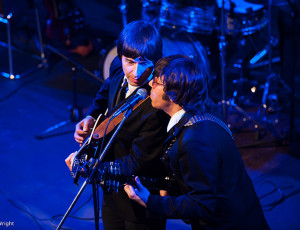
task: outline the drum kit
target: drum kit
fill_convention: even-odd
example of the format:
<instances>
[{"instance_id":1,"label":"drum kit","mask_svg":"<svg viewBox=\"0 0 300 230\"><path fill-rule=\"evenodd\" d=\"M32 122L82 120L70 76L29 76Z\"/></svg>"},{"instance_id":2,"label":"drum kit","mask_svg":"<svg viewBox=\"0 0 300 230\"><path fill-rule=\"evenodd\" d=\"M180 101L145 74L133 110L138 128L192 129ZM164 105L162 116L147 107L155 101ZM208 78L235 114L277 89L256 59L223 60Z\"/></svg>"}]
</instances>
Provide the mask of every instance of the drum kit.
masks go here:
<instances>
[{"instance_id":1,"label":"drum kit","mask_svg":"<svg viewBox=\"0 0 300 230\"><path fill-rule=\"evenodd\" d=\"M216 2L207 0L198 1L188 0L143 0L142 17L143 20L151 21L160 27L165 27L177 30L181 30L190 33L211 34L215 31L220 31L220 25L218 25L218 19L220 19L220 11L222 7L222 0L217 0ZM265 6L261 4L250 3L243 0L225 0L224 7L226 13L225 17L227 18L227 26L225 29L227 34L240 33L244 35L252 34L258 31L266 25L267 19L265 16Z\"/></svg>"},{"instance_id":2,"label":"drum kit","mask_svg":"<svg viewBox=\"0 0 300 230\"><path fill-rule=\"evenodd\" d=\"M225 64L227 55L225 59L226 45L232 40L247 40L251 40L262 31L266 32L267 36L263 35L267 41L263 41L264 50L255 49L255 53L250 63L247 59L248 65L255 64L269 53L269 60L265 61L269 67L266 75L272 75L272 47L276 45L273 41L279 41L271 37L271 8L274 6L279 6L287 4L286 0L190 0L142 0L141 19L151 22L159 29L163 40L163 56L175 54L183 54L190 57L202 60L209 70L219 68L217 71L222 84L222 102L226 101L226 88L225 69L234 64L230 62ZM108 71L112 59L118 54L115 46L107 54L104 61L103 71L105 80L108 76ZM211 37L218 38L214 40L217 52L212 52L217 54L218 61L210 60L211 50L214 49L204 43L208 40L212 40ZM240 58L234 65L240 68L239 72L244 72L245 65L237 65L244 58ZM126 2L122 0L122 14L124 19L124 5L126 8ZM241 53L236 49L229 55L238 55ZM267 100L263 97L261 104L265 105ZM235 89L233 96L237 93ZM246 79L238 79L242 81ZM219 78L216 75L215 79Z\"/></svg>"},{"instance_id":3,"label":"drum kit","mask_svg":"<svg viewBox=\"0 0 300 230\"><path fill-rule=\"evenodd\" d=\"M246 36L254 34L265 28L269 20L267 16L267 5L264 0L225 0L222 6L223 0L217 0L213 1L209 0L142 0L142 5L141 14L143 20L151 22L159 29L162 35L164 48L163 52L164 56L176 53L182 53L188 56L205 60L210 53L209 48L202 45L202 41L198 36L204 36L208 37L213 34L219 34L221 38L222 31L226 36L231 35ZM111 61L116 55L116 47L111 47L106 56L103 69L105 80L108 76L108 68ZM119 8L122 14L123 24L126 24L126 1L122 0ZM224 26L221 25L221 18L225 20ZM222 17L222 8L225 14ZM277 2L280 0L272 0Z\"/></svg>"},{"instance_id":4,"label":"drum kit","mask_svg":"<svg viewBox=\"0 0 300 230\"><path fill-rule=\"evenodd\" d=\"M226 79L225 74L230 63L226 63L229 55L225 56L226 46L232 40L237 40L241 43L245 40L249 40L253 42L253 37L264 36L263 46L262 50L255 49L251 61L247 60L248 67L259 62L262 58L268 54L268 59L265 65L267 70L263 77L264 86L269 85L269 76L275 76L272 72L272 48L277 44L278 40L272 37L271 28L271 10L273 6L282 6L289 3L287 0L217 0L213 1L209 0L143 0L142 9L142 19L151 22L159 28L163 37L163 43L164 47L163 54L165 56L177 53L181 53L194 58L200 58L209 68L212 64L208 57L211 53L210 48L205 45L205 40L209 39L213 36L217 37L217 47L220 65L216 68L220 68L219 78L221 83L222 92L221 99L223 103L227 101L226 92ZM259 115L265 121L268 87L264 87L263 95L260 106L262 110ZM246 65L237 65L238 62L245 62L242 57L235 62L234 67L239 66L241 73L246 72L240 68L246 68ZM234 97L240 89L235 89L232 94L233 100L229 99L235 107ZM248 81L239 75L240 79L234 81ZM238 55L242 54L237 50L233 50ZM224 115L226 118L226 113L223 108ZM252 94L251 90L249 88L249 94ZM242 108L238 108L240 112Z\"/></svg>"}]
</instances>

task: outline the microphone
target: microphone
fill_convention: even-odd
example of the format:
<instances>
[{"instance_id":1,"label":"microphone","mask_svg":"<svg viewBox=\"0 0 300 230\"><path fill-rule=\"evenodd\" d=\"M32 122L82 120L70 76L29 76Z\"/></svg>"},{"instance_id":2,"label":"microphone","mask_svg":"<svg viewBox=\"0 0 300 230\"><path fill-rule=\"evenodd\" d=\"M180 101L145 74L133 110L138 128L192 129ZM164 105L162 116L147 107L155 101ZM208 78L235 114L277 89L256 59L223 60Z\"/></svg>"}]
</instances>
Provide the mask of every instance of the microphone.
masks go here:
<instances>
[{"instance_id":1,"label":"microphone","mask_svg":"<svg viewBox=\"0 0 300 230\"><path fill-rule=\"evenodd\" d=\"M112 118L116 117L125 111L130 108L132 108L141 100L145 100L148 95L147 90L143 88L139 89L138 89L135 95L122 105L112 116Z\"/></svg>"}]
</instances>

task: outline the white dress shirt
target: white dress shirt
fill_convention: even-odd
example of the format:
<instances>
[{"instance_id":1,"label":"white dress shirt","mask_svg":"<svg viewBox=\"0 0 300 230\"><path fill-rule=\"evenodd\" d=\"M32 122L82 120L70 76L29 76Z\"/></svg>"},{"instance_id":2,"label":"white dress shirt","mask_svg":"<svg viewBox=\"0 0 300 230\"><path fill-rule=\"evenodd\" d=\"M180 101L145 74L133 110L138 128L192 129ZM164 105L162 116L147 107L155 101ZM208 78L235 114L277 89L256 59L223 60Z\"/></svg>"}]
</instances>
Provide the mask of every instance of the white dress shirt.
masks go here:
<instances>
[{"instance_id":1,"label":"white dress shirt","mask_svg":"<svg viewBox=\"0 0 300 230\"><path fill-rule=\"evenodd\" d=\"M176 125L183 116L184 115L186 111L183 109L181 109L172 116L167 127L167 131L168 133L171 129L172 128Z\"/></svg>"}]
</instances>

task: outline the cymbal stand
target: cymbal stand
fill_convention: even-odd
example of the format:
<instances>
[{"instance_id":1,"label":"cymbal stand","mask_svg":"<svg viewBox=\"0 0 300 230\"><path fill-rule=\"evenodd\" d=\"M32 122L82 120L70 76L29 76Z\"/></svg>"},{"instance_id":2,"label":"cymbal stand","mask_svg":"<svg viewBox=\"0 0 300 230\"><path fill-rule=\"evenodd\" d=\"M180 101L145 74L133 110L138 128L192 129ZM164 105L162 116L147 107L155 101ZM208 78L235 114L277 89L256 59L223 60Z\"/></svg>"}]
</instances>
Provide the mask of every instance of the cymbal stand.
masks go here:
<instances>
[{"instance_id":1,"label":"cymbal stand","mask_svg":"<svg viewBox=\"0 0 300 230\"><path fill-rule=\"evenodd\" d=\"M217 103L222 105L222 112L225 119L228 122L228 112L226 107L233 107L240 113L245 117L244 121L249 120L251 121L255 124L254 127L258 133L259 129L259 128L265 130L269 135L274 136L270 131L266 129L263 125L257 121L245 111L235 103L235 97L237 92L234 92L234 98L229 100L226 100L226 88L225 65L226 67L225 60L225 50L226 46L225 35L225 29L224 0L222 0L221 19L221 33L219 45L220 55L221 74L222 92L222 99L221 103ZM253 144L250 146L254 146L258 144ZM229 127L232 125L228 123ZM255 135L258 136L260 135ZM257 143L260 144L262 143Z\"/></svg>"},{"instance_id":2,"label":"cymbal stand","mask_svg":"<svg viewBox=\"0 0 300 230\"><path fill-rule=\"evenodd\" d=\"M268 28L268 32L269 40L267 48L268 54L268 75L265 82L263 94L261 104L257 112L257 117L263 121L267 122L271 123L270 122L267 118L266 109L267 111L267 101L269 93L269 91L272 81L280 82L288 92L291 92L292 90L280 77L278 74L273 73L272 68L272 64L273 60L272 55L272 48L275 44L277 40L272 37L272 29L271 31L272 25L272 20L271 22L272 16L272 0L268 0L268 22L269 20Z\"/></svg>"},{"instance_id":3,"label":"cymbal stand","mask_svg":"<svg viewBox=\"0 0 300 230\"><path fill-rule=\"evenodd\" d=\"M220 54L221 76L221 82L222 90L221 88L222 96L222 102L221 100L222 106L222 112L225 119L226 121L227 119L227 115L225 101L226 103L226 91L225 72L225 46L226 48L225 36L224 17L225 19L224 10L224 0L222 0L221 17L221 33L219 45Z\"/></svg>"},{"instance_id":4,"label":"cymbal stand","mask_svg":"<svg viewBox=\"0 0 300 230\"><path fill-rule=\"evenodd\" d=\"M120 11L122 15L122 17L123 29L127 24L127 5L126 0L122 0L120 5L119 6Z\"/></svg>"},{"instance_id":5,"label":"cymbal stand","mask_svg":"<svg viewBox=\"0 0 300 230\"><path fill-rule=\"evenodd\" d=\"M287 0L288 3L290 7L291 11L290 16L291 14L292 20L292 25L293 30L292 31L292 35L294 43L292 44L296 44L296 47L294 47L294 51L293 54L294 58L292 68L292 76L293 82L295 82L295 78L296 72L295 74L297 59L297 49L298 51L299 47L297 47L296 35L296 31L298 27L296 27L296 22L297 18L299 15L296 3L296 1L292 3L291 0ZM291 142L295 141L295 132L294 134L295 127L294 129L295 121L295 84L292 84L291 93L291 102L290 115L291 113L290 120L290 132L289 139Z\"/></svg>"},{"instance_id":6,"label":"cymbal stand","mask_svg":"<svg viewBox=\"0 0 300 230\"><path fill-rule=\"evenodd\" d=\"M263 105L258 109L257 116L262 118L262 119L266 121L266 112L267 104L266 106L267 97L269 89L271 78L275 77L274 76L274 73L272 73L272 39L271 24L272 26L271 19L271 12L272 0L269 0L268 3L268 22L269 20L268 29L269 42L268 45L268 76L265 83L263 95L261 104Z\"/></svg>"}]
</instances>

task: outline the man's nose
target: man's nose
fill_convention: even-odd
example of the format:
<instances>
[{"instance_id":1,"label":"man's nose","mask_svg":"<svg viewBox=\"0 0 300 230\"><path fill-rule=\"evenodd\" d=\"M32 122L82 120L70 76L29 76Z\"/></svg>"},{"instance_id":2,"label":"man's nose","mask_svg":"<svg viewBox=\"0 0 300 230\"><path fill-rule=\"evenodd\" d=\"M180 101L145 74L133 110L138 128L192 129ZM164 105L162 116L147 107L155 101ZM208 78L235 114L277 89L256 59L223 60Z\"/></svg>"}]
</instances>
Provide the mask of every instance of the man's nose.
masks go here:
<instances>
[{"instance_id":1,"label":"man's nose","mask_svg":"<svg viewBox=\"0 0 300 230\"><path fill-rule=\"evenodd\" d=\"M153 87L153 80L150 80L148 84L149 84L150 87Z\"/></svg>"},{"instance_id":2,"label":"man's nose","mask_svg":"<svg viewBox=\"0 0 300 230\"><path fill-rule=\"evenodd\" d=\"M145 69L145 68L142 64L136 63L134 75L138 78L144 73Z\"/></svg>"},{"instance_id":3,"label":"man's nose","mask_svg":"<svg viewBox=\"0 0 300 230\"><path fill-rule=\"evenodd\" d=\"M136 77L138 77L138 63L135 63L132 68L132 74Z\"/></svg>"}]
</instances>

